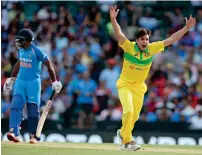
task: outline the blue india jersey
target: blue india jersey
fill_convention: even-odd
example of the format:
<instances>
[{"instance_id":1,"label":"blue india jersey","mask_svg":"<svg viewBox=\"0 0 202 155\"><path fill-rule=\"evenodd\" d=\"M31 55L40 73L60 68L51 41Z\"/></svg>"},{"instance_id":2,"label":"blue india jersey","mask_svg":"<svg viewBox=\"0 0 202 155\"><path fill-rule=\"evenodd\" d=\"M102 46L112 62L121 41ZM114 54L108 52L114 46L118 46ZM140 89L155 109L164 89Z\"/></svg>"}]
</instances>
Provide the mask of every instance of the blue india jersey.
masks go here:
<instances>
[{"instance_id":1,"label":"blue india jersey","mask_svg":"<svg viewBox=\"0 0 202 155\"><path fill-rule=\"evenodd\" d=\"M20 61L20 66L17 79L18 78L20 80L29 80L27 81L38 79L36 78L40 78L41 71L42 65L42 63L48 59L47 55L46 53L41 51L36 45L32 44L26 49L20 49L18 52L18 57Z\"/></svg>"}]
</instances>

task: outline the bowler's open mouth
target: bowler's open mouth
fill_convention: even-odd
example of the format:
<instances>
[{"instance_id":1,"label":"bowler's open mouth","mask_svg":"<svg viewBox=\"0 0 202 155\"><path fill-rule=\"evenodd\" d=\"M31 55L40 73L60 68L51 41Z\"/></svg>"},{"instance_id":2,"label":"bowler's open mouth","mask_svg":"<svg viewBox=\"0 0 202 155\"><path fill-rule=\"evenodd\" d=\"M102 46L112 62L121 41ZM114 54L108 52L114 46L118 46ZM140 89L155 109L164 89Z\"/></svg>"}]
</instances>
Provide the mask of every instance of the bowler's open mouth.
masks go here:
<instances>
[{"instance_id":1,"label":"bowler's open mouth","mask_svg":"<svg viewBox=\"0 0 202 155\"><path fill-rule=\"evenodd\" d=\"M146 48L146 45L142 45L143 48Z\"/></svg>"}]
</instances>

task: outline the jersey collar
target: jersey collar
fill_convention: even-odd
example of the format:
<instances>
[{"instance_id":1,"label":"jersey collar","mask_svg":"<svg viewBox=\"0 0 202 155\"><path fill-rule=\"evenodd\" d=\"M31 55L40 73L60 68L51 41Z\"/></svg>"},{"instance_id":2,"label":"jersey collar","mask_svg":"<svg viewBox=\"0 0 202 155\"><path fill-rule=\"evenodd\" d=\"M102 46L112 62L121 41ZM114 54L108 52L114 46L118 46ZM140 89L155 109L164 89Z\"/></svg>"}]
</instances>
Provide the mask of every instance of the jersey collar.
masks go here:
<instances>
[{"instance_id":1,"label":"jersey collar","mask_svg":"<svg viewBox=\"0 0 202 155\"><path fill-rule=\"evenodd\" d=\"M148 45L146 49L142 51L138 46L136 42L134 45L134 47L135 51L140 52L144 52L148 53L149 52L148 49Z\"/></svg>"},{"instance_id":2,"label":"jersey collar","mask_svg":"<svg viewBox=\"0 0 202 155\"><path fill-rule=\"evenodd\" d=\"M30 44L27 48L22 48L25 50L29 50L32 46L34 44Z\"/></svg>"}]
</instances>

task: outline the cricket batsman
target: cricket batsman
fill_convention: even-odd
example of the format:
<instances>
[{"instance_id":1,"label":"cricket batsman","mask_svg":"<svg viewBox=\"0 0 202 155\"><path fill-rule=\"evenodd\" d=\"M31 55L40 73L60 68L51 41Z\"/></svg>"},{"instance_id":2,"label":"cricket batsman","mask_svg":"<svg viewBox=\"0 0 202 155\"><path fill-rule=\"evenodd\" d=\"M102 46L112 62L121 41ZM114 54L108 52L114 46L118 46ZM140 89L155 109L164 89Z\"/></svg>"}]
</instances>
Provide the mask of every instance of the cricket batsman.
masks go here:
<instances>
[{"instance_id":1,"label":"cricket batsman","mask_svg":"<svg viewBox=\"0 0 202 155\"><path fill-rule=\"evenodd\" d=\"M140 28L136 31L135 36L135 42L132 42L127 39L122 32L120 27L116 20L117 15L119 11L115 5L110 8L110 15L111 21L115 34L117 41L118 39L118 44L124 51L124 58L122 70L120 77L117 82L117 87L120 100L123 109L122 122L122 127L117 132L118 137L122 140L121 150L130 150L134 151L139 150L141 146L132 141L132 132L135 122L138 120L141 109L142 108L144 95L147 90L147 87L145 83L145 79L146 79L152 63L152 57L159 52L164 51L164 48L176 42L191 28L195 25L196 20L190 15L189 19L185 18L187 24L181 29L173 34L168 38L162 41L152 42L154 43L149 43L149 38L151 34L150 30L144 28Z\"/></svg>"},{"instance_id":2,"label":"cricket batsman","mask_svg":"<svg viewBox=\"0 0 202 155\"><path fill-rule=\"evenodd\" d=\"M41 93L41 81L40 74L42 66L42 62L47 67L52 81L52 87L55 92L59 93L62 87L61 81L57 81L55 72L51 62L48 58L46 53L40 50L38 46L33 43L34 37L33 32L29 29L21 29L18 34L15 41L16 42L16 46L18 50L18 61L15 66L11 74L11 77L7 79L4 85L4 91L11 91L13 86L14 87L12 100L11 105L9 125L9 131L7 135L8 139L15 142L20 142L19 137L20 132L19 129L22 119L22 111L24 107L25 103L27 103L28 121L28 128L30 135L30 143L37 143L37 139L35 135L40 114L39 112Z\"/></svg>"}]
</instances>

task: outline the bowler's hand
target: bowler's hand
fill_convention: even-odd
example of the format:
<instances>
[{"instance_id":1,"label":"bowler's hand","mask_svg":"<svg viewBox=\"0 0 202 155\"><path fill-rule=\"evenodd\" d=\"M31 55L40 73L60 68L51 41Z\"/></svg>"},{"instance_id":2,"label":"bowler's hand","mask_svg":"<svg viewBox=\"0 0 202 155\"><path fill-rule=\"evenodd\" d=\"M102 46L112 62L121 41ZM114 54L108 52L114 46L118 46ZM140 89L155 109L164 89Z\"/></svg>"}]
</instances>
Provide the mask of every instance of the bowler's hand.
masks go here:
<instances>
[{"instance_id":1,"label":"bowler's hand","mask_svg":"<svg viewBox=\"0 0 202 155\"><path fill-rule=\"evenodd\" d=\"M188 20L186 16L185 18L186 22L186 26L188 30L194 26L196 22L196 19L192 17L192 16L191 14Z\"/></svg>"},{"instance_id":2,"label":"bowler's hand","mask_svg":"<svg viewBox=\"0 0 202 155\"><path fill-rule=\"evenodd\" d=\"M117 15L118 15L119 9L118 10L116 5L111 7L110 8L110 18L112 19L116 19Z\"/></svg>"}]
</instances>

